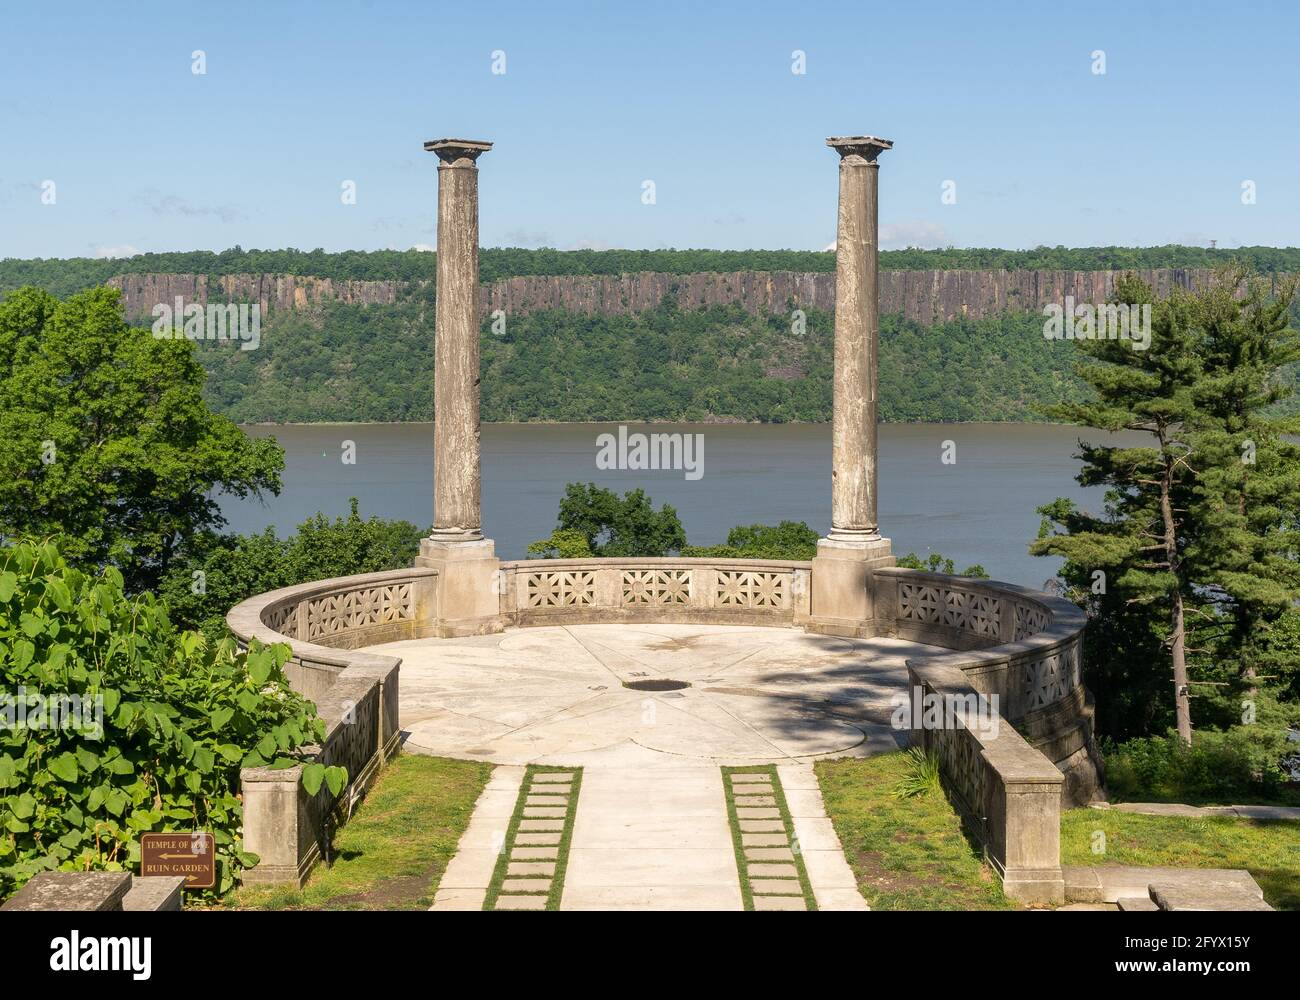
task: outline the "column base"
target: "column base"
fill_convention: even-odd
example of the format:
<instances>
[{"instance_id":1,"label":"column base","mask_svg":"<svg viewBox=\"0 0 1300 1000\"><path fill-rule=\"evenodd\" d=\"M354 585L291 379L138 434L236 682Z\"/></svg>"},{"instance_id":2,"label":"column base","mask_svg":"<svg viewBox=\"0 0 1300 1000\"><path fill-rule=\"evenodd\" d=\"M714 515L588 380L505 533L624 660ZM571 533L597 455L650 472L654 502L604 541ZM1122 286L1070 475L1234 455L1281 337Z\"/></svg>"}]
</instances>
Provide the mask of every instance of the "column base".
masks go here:
<instances>
[{"instance_id":1,"label":"column base","mask_svg":"<svg viewBox=\"0 0 1300 1000\"><path fill-rule=\"evenodd\" d=\"M435 618L432 631L437 637L446 638L495 633L504 630L504 619L501 613L501 585L500 562L494 555L494 542L490 539L463 536L448 538L445 532L421 540L420 553L415 562L416 566L438 569L438 575Z\"/></svg>"},{"instance_id":2,"label":"column base","mask_svg":"<svg viewBox=\"0 0 1300 1000\"><path fill-rule=\"evenodd\" d=\"M874 569L896 565L889 540L874 532L845 531L840 528L818 542L817 555L812 561L810 619L806 630L817 633L869 639L878 633L875 610Z\"/></svg>"}]
</instances>

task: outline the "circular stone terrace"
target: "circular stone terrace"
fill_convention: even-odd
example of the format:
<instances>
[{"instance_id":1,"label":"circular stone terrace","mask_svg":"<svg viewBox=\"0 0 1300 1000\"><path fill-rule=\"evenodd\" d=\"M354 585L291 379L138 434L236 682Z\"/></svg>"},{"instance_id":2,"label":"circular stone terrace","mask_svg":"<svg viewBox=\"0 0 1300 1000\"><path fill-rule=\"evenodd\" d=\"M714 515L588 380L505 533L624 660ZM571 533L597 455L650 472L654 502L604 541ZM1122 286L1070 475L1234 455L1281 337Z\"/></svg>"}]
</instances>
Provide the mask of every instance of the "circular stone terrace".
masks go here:
<instances>
[{"instance_id":1,"label":"circular stone terrace","mask_svg":"<svg viewBox=\"0 0 1300 1000\"><path fill-rule=\"evenodd\" d=\"M496 635L443 639L416 639L367 647L401 659L401 717L408 750L508 764L598 765L602 762L650 759L749 764L892 750L906 744L906 733L890 727L891 699L907 687L906 659L948 651L895 639L854 639L812 634L794 628L683 624L580 624L510 630ZM638 690L628 685L678 680L689 685L675 690Z\"/></svg>"}]
</instances>

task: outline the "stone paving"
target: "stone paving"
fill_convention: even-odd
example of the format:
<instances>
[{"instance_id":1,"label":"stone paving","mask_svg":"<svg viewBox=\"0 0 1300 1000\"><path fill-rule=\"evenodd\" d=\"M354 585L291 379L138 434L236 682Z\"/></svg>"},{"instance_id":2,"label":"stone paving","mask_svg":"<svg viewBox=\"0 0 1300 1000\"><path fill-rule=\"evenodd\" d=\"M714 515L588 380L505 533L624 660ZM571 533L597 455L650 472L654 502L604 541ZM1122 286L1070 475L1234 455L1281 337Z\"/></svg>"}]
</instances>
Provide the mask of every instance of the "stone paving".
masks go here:
<instances>
[{"instance_id":1,"label":"stone paving","mask_svg":"<svg viewBox=\"0 0 1300 1000\"><path fill-rule=\"evenodd\" d=\"M854 640L806 634L799 629L701 625L580 625L512 630L497 635L443 640L410 640L369 648L401 656L401 710L409 751L492 761L499 764L435 898L434 909L481 909L528 764L583 768L560 909L744 909L720 767L777 763L803 862L819 909L866 909L824 810L810 763L819 757L858 756L895 749L906 741L890 724L890 697L906 688L905 658L944 653L932 647L888 639ZM686 680L684 690L651 692L625 688L624 681Z\"/></svg>"}]
</instances>

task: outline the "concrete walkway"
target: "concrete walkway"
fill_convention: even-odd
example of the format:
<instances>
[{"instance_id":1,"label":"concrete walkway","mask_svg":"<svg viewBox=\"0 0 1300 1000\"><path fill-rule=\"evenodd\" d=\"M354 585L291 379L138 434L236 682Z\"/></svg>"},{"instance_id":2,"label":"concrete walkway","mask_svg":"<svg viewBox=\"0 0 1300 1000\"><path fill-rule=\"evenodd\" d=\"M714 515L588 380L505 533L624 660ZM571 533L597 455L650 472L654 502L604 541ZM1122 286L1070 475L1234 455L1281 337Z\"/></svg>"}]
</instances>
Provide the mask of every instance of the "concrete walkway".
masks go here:
<instances>
[{"instance_id":1,"label":"concrete walkway","mask_svg":"<svg viewBox=\"0 0 1300 1000\"><path fill-rule=\"evenodd\" d=\"M720 767L775 762L794 824L795 836L819 909L866 909L825 812L811 764L817 757L858 756L898 748L904 737L889 726L890 698L906 686L905 658L944 652L896 640L850 640L811 635L796 629L682 625L582 626L511 630L501 635L445 640L412 640L370 648L402 656L401 707L409 751L493 761L500 765L478 806L437 894L434 909L479 909L484 899L518 794L525 764L583 767L560 909L582 910L653 909L742 909L743 902ZM624 682L683 680L691 686L673 691L632 690Z\"/></svg>"}]
</instances>

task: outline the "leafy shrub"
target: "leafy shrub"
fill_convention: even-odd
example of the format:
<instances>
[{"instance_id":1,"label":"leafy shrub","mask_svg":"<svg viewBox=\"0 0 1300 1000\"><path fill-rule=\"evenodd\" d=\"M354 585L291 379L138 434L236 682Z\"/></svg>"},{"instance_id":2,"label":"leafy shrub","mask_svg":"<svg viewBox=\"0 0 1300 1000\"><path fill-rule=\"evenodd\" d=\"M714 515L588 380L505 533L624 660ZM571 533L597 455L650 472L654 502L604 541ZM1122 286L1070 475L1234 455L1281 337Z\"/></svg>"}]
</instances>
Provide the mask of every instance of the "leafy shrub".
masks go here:
<instances>
[{"instance_id":1,"label":"leafy shrub","mask_svg":"<svg viewBox=\"0 0 1300 1000\"><path fill-rule=\"evenodd\" d=\"M804 522L785 520L775 526L759 524L735 526L729 533L725 545L702 547L686 547L681 551L684 556L708 558L736 558L790 560L810 560L816 556L818 534Z\"/></svg>"},{"instance_id":2,"label":"leafy shrub","mask_svg":"<svg viewBox=\"0 0 1300 1000\"><path fill-rule=\"evenodd\" d=\"M559 559L589 558L593 555L586 538L581 532L572 529L556 528L548 538L532 542L527 549L528 558Z\"/></svg>"},{"instance_id":3,"label":"leafy shrub","mask_svg":"<svg viewBox=\"0 0 1300 1000\"><path fill-rule=\"evenodd\" d=\"M283 587L329 578L412 566L419 549L422 532L411 522L360 517L357 498L351 498L349 515L331 520L319 512L299 525L296 534L281 540L270 527L260 534L222 536L210 533L194 537L186 546L178 563L164 580L158 594L167 602L172 618L182 626L200 630L210 641L230 636L225 623L225 612L246 598ZM202 587L195 585L201 571Z\"/></svg>"},{"instance_id":4,"label":"leafy shrub","mask_svg":"<svg viewBox=\"0 0 1300 1000\"><path fill-rule=\"evenodd\" d=\"M1133 739L1120 744L1103 742L1108 790L1119 801L1158 801L1229 804L1245 800L1300 800L1286 785L1287 776L1280 765L1287 751L1286 733L1262 726L1244 726L1225 731L1196 730L1190 748L1172 732L1164 736Z\"/></svg>"},{"instance_id":5,"label":"leafy shrub","mask_svg":"<svg viewBox=\"0 0 1300 1000\"><path fill-rule=\"evenodd\" d=\"M982 565L976 564L968 567L959 574L955 574L955 565L952 559L943 557L940 553L931 553L924 561L913 552L897 557L896 565L901 568L906 568L936 573L984 579L988 579L988 573Z\"/></svg>"},{"instance_id":6,"label":"leafy shrub","mask_svg":"<svg viewBox=\"0 0 1300 1000\"><path fill-rule=\"evenodd\" d=\"M288 767L305 759L300 747L323 740L324 728L312 704L292 691L282 671L290 650L283 644L237 652L230 641L211 644L170 624L165 605L149 594L133 599L124 595L122 574L110 567L96 578L68 566L54 543L24 542L0 549L0 732L0 897L7 896L40 870L133 870L139 861L139 836L145 832L208 830L215 836L219 893L231 887L240 869L258 862L241 848L240 767ZM39 699L69 707L73 698L80 700L82 716L41 722ZM339 786L346 775L314 767L311 780ZM29 722L19 720L20 699Z\"/></svg>"}]
</instances>

